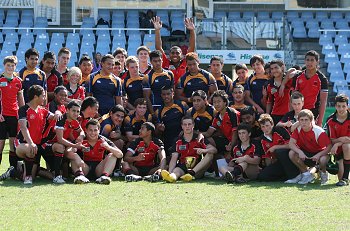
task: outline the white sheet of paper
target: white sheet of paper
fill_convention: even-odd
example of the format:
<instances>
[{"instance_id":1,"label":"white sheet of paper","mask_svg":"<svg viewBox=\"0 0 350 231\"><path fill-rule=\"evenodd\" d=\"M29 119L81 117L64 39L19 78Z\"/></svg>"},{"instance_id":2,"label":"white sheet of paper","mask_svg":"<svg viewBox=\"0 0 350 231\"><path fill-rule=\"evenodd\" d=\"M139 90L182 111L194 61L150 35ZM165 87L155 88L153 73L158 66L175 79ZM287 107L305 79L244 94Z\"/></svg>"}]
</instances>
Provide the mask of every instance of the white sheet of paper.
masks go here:
<instances>
[{"instance_id":1,"label":"white sheet of paper","mask_svg":"<svg viewBox=\"0 0 350 231\"><path fill-rule=\"evenodd\" d=\"M219 169L221 168L219 167L226 166L228 165L226 161L226 159L222 158L224 159L219 159L218 158L217 163ZM219 175L221 178L222 175L219 171Z\"/></svg>"}]
</instances>

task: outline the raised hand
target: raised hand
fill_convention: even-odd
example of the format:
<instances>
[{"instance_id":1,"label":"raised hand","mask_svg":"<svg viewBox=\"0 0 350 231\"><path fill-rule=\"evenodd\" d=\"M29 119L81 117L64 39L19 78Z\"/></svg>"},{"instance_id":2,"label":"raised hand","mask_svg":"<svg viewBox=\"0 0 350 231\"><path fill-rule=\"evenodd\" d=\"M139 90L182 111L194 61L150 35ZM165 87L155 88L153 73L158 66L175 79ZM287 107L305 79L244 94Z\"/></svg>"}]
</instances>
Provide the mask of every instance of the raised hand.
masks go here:
<instances>
[{"instance_id":1,"label":"raised hand","mask_svg":"<svg viewBox=\"0 0 350 231\"><path fill-rule=\"evenodd\" d=\"M162 23L159 16L155 16L157 17L153 17L151 20L154 26L155 31L156 30L160 30L162 27Z\"/></svg>"},{"instance_id":2,"label":"raised hand","mask_svg":"<svg viewBox=\"0 0 350 231\"><path fill-rule=\"evenodd\" d=\"M195 30L195 26L194 23L193 18L186 18L184 21L185 25L188 30Z\"/></svg>"}]
</instances>

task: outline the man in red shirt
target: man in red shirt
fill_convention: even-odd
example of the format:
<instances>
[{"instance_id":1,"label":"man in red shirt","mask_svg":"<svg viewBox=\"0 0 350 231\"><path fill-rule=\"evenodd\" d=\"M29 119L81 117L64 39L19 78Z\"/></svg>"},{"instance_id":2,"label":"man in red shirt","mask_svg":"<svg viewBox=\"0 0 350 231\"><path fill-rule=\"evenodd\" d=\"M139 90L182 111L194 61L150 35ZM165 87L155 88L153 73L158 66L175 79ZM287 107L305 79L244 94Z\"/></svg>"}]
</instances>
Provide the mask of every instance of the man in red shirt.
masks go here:
<instances>
[{"instance_id":1,"label":"man in red shirt","mask_svg":"<svg viewBox=\"0 0 350 231\"><path fill-rule=\"evenodd\" d=\"M163 58L163 68L168 69L172 71L174 75L175 85L176 85L181 76L185 74L186 70L186 65L187 67L186 61L183 57L182 51L180 47L176 46L171 47L170 49L169 60L167 57L162 47L162 43L160 31L162 27L162 22L160 21L160 17L154 17L152 20L155 30L155 49L161 51L163 55L162 60ZM187 52L194 52L196 40L195 27L193 20L194 19L186 18L185 23L186 28L190 31L189 46Z\"/></svg>"},{"instance_id":2,"label":"man in red shirt","mask_svg":"<svg viewBox=\"0 0 350 231\"><path fill-rule=\"evenodd\" d=\"M19 110L19 121L18 121L20 130L16 138L15 143L16 153L19 158L23 158L26 166L26 174L24 178L24 184L32 184L32 173L34 161L36 164L40 163L40 155L37 155L38 150L38 146L41 142L44 129L47 122L49 120L58 118L58 116L51 113L45 108L41 106L45 102L46 98L45 91L41 86L37 85L32 85L28 90L28 97L29 101L26 105L22 106ZM37 173L34 170L33 173Z\"/></svg>"},{"instance_id":3,"label":"man in red shirt","mask_svg":"<svg viewBox=\"0 0 350 231\"><path fill-rule=\"evenodd\" d=\"M311 182L314 180L314 176L309 172L307 166L312 167L319 163L321 180L321 185L326 184L328 180L328 175L326 171L326 168L329 158L328 154L331 149L331 142L329 138L325 132L322 128L314 124L314 117L312 112L307 109L303 109L298 116L298 120L300 125L293 133L290 139L289 146L290 150L289 157L294 164L298 167L301 173L293 179L286 180L285 183L291 183L306 184Z\"/></svg>"},{"instance_id":4,"label":"man in red shirt","mask_svg":"<svg viewBox=\"0 0 350 231\"><path fill-rule=\"evenodd\" d=\"M6 56L3 62L4 66L4 73L0 75L0 165L2 158L2 154L5 144L7 137L9 137L9 147L10 145L9 156L10 168L2 175L0 176L0 180L3 180L9 177L11 172L16 168L17 164L17 158L15 152L14 145L14 141L17 133L18 121L18 108L24 105L24 101L22 87L22 83L21 79L16 76L14 72L16 68L17 62L17 58L14 56Z\"/></svg>"},{"instance_id":5,"label":"man in red shirt","mask_svg":"<svg viewBox=\"0 0 350 231\"><path fill-rule=\"evenodd\" d=\"M335 104L336 112L329 116L326 123L327 127L328 134L332 142L332 148L330 153L335 155L337 160L338 160L339 170L338 174L339 182L336 183L337 186L345 186L349 184L350 155L350 113L348 109L348 102L349 98L343 94L341 94L335 97Z\"/></svg>"},{"instance_id":6,"label":"man in red shirt","mask_svg":"<svg viewBox=\"0 0 350 231\"><path fill-rule=\"evenodd\" d=\"M187 115L182 118L181 123L183 133L176 142L172 149L174 149L172 155L171 160L169 164L169 171L162 170L161 174L163 179L168 182L173 183L179 178L185 181L190 181L194 179L203 177L205 172L211 164L214 155L217 151L215 147L210 144L207 140L197 133L194 132L194 119L189 115Z\"/></svg>"},{"instance_id":7,"label":"man in red shirt","mask_svg":"<svg viewBox=\"0 0 350 231\"><path fill-rule=\"evenodd\" d=\"M284 79L280 87L279 92L281 97L284 93L284 89L290 82L294 89L298 91L304 96L304 109L308 109L312 111L314 115L316 122L317 126L322 126L322 123L325 112L327 102L328 92L328 81L324 74L320 72L317 68L319 64L319 54L315 51L311 50L306 53L305 58L305 64L306 68L305 71L293 71L293 69L288 72L290 72L289 77ZM292 77L293 79L292 84L290 80Z\"/></svg>"},{"instance_id":8,"label":"man in red shirt","mask_svg":"<svg viewBox=\"0 0 350 231\"><path fill-rule=\"evenodd\" d=\"M126 175L125 180L128 182L137 181L142 179L143 176L145 180L155 181L159 180L160 172L166 168L166 155L164 150L164 146L162 141L154 137L155 127L151 122L144 122L141 126L139 133L139 138L133 141L130 145L124 158L125 163L122 163L123 171Z\"/></svg>"}]
</instances>

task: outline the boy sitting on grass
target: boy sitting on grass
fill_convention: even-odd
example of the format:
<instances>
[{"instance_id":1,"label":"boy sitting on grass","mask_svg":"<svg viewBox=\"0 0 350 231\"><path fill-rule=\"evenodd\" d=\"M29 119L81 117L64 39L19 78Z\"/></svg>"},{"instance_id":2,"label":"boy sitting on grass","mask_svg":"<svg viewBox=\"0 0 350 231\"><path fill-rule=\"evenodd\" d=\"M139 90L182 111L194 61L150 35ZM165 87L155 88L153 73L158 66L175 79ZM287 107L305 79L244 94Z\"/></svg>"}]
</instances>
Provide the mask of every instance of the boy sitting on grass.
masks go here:
<instances>
[{"instance_id":1,"label":"boy sitting on grass","mask_svg":"<svg viewBox=\"0 0 350 231\"><path fill-rule=\"evenodd\" d=\"M228 166L223 166L219 168L220 173L225 176L228 183L246 183L247 181L244 176L248 177L248 179L256 179L259 172L259 164L261 159L262 153L261 147L259 143L251 140L251 126L247 124L243 123L238 126L237 131L238 132L239 144L233 148L233 158L228 164Z\"/></svg>"}]
</instances>

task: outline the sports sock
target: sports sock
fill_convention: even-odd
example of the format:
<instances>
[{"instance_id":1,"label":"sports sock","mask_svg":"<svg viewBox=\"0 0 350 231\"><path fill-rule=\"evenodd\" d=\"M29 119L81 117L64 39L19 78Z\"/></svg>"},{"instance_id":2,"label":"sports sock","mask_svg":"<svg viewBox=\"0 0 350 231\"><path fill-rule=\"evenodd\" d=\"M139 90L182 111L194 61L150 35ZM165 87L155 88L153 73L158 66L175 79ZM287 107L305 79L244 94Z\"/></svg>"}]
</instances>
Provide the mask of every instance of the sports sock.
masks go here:
<instances>
[{"instance_id":1,"label":"sports sock","mask_svg":"<svg viewBox=\"0 0 350 231\"><path fill-rule=\"evenodd\" d=\"M187 169L187 173L191 175L191 176L195 176L195 171L192 169L188 170Z\"/></svg>"},{"instance_id":2,"label":"sports sock","mask_svg":"<svg viewBox=\"0 0 350 231\"><path fill-rule=\"evenodd\" d=\"M54 153L54 165L55 177L59 176L60 174L61 176L61 168L63 157L64 154L62 153Z\"/></svg>"},{"instance_id":3,"label":"sports sock","mask_svg":"<svg viewBox=\"0 0 350 231\"><path fill-rule=\"evenodd\" d=\"M31 176L32 175L32 171L34 162L34 158L30 158L26 157L24 160L26 169L26 174L27 176Z\"/></svg>"},{"instance_id":4,"label":"sports sock","mask_svg":"<svg viewBox=\"0 0 350 231\"><path fill-rule=\"evenodd\" d=\"M18 157L17 156L15 152L13 151L9 151L9 160L10 166L12 166L16 168L17 166Z\"/></svg>"},{"instance_id":5,"label":"sports sock","mask_svg":"<svg viewBox=\"0 0 350 231\"><path fill-rule=\"evenodd\" d=\"M342 178L344 179L348 179L349 175L350 165L350 160L345 160L345 159L343 160L344 170Z\"/></svg>"},{"instance_id":6,"label":"sports sock","mask_svg":"<svg viewBox=\"0 0 350 231\"><path fill-rule=\"evenodd\" d=\"M79 171L76 171L74 175L75 175L75 177L79 176L84 175L83 171L81 170L77 170Z\"/></svg>"}]
</instances>

